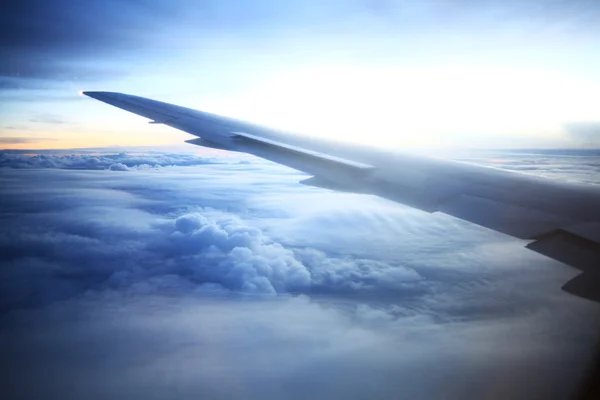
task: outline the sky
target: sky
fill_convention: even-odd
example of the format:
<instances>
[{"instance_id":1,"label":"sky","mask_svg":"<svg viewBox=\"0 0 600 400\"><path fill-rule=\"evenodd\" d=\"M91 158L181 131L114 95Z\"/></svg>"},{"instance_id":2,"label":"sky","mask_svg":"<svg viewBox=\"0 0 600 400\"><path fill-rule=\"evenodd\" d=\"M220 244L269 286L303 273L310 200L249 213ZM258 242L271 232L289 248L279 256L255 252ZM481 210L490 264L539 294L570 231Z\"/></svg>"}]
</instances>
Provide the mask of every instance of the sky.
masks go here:
<instances>
[{"instance_id":1,"label":"sky","mask_svg":"<svg viewBox=\"0 0 600 400\"><path fill-rule=\"evenodd\" d=\"M285 1L25 0L5 6L0 14L0 290L0 369L4 377L1 398L87 399L176 398L246 399L531 398L563 399L573 393L593 352L600 321L598 305L560 290L578 271L526 249L524 242L439 213L430 214L371 196L334 192L298 184L306 175L252 156L182 145L190 136L80 95L82 89L128 93L328 138L386 146L449 150L445 157L557 179L599 184L600 82L600 7L596 1L434 1Z\"/></svg>"},{"instance_id":2,"label":"sky","mask_svg":"<svg viewBox=\"0 0 600 400\"><path fill-rule=\"evenodd\" d=\"M77 94L83 89L130 93L318 136L397 147L428 146L531 148L599 147L600 56L596 50L600 45L600 7L595 0L565 1L558 0L512 1L431 0L419 1L370 0L279 2L263 0L237 1L143 0L127 1L23 0L4 7L0 21L0 148L63 148L126 145L161 145L181 143L188 135L160 126L148 126L142 118L105 106Z\"/></svg>"},{"instance_id":3,"label":"sky","mask_svg":"<svg viewBox=\"0 0 600 400\"><path fill-rule=\"evenodd\" d=\"M599 320L598 305L559 290L578 271L526 249L522 241L438 213L430 214L371 196L333 192L297 184L304 174L248 155L126 147L75 151L8 151L0 154L0 365L4 378L1 398L86 399L176 398L247 399L332 399L445 398L566 399L575 389L593 352ZM596 151L487 151L459 155L463 160L551 177L600 184Z\"/></svg>"}]
</instances>

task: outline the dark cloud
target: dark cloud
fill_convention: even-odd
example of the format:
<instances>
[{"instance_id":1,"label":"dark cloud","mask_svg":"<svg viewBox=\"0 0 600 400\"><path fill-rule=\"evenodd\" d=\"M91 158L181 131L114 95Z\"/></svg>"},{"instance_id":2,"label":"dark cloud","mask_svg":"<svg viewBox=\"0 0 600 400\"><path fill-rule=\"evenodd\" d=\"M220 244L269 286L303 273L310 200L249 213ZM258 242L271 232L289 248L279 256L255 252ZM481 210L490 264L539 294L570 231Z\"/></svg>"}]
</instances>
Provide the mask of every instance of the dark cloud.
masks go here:
<instances>
[{"instance_id":1,"label":"dark cloud","mask_svg":"<svg viewBox=\"0 0 600 400\"><path fill-rule=\"evenodd\" d=\"M0 48L0 85L0 90L15 89L34 89L45 90L50 88L49 82L92 82L108 78L117 78L126 76L127 72L123 69L96 64L88 61L93 57L84 55L57 54L53 55L40 53L28 53L24 51L17 53L12 50L5 50ZM100 53L95 56L101 57Z\"/></svg>"},{"instance_id":2,"label":"dark cloud","mask_svg":"<svg viewBox=\"0 0 600 400\"><path fill-rule=\"evenodd\" d=\"M572 390L594 337L596 305L560 292L560 286L577 272L522 248L523 242L440 215L423 213L368 196L334 193L296 184L304 176L291 170L245 156L221 156L213 160L180 153L120 153L88 150L80 154L8 152L5 166L29 165L35 168L4 168L0 177L0 294L0 366L7 378L6 398L102 398L161 397L256 398L436 398L495 397L512 398L564 398ZM168 169L143 165L175 165Z\"/></svg>"},{"instance_id":3,"label":"dark cloud","mask_svg":"<svg viewBox=\"0 0 600 400\"><path fill-rule=\"evenodd\" d=\"M76 70L77 61L93 56L100 62L104 55L127 51L139 44L140 33L144 31L151 32L156 28L153 22L166 16L164 7L154 1L135 1L113 0L98 2L85 0L81 1L69 0L50 1L27 0L20 2L12 2L4 8L0 21L0 75L12 77L33 78L73 79L78 77L87 79L115 72L88 65Z\"/></svg>"},{"instance_id":4,"label":"dark cloud","mask_svg":"<svg viewBox=\"0 0 600 400\"><path fill-rule=\"evenodd\" d=\"M206 0L200 1L178 0L167 2L155 0L109 0L100 2L89 0L24 0L6 5L0 17L0 76L16 77L25 80L32 78L59 80L89 80L126 75L131 68L123 64L150 54L169 56L182 49L196 49L199 56L203 56L213 40L231 39L247 48L265 49L282 38L290 42L286 48L297 46L298 38L306 35L304 42L314 42L313 32L320 31L324 38L349 36L357 29L375 29L407 35L414 27L418 33L439 30L443 33L465 30L470 43L475 32L503 31L509 36L521 31L528 38L537 31L542 35L553 29L596 27L600 14L597 2L591 0L574 3L565 1L476 2L465 0L447 2L431 1L422 3L386 1L333 2L309 1L298 3L279 3L267 0L258 0L246 2ZM335 44L335 49L350 48L348 41ZM409 32L395 31L398 27L409 27ZM515 29L514 24L523 24L522 29ZM108 67L117 63L119 68Z\"/></svg>"}]
</instances>

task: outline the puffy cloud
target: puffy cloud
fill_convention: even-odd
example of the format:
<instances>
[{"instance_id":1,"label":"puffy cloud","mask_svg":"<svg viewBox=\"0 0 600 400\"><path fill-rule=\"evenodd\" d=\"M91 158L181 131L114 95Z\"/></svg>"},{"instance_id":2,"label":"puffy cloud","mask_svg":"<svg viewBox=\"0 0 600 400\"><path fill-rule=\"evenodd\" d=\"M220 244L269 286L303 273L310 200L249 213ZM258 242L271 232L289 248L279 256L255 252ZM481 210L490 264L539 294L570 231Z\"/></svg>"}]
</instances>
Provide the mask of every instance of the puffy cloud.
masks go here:
<instances>
[{"instance_id":1,"label":"puffy cloud","mask_svg":"<svg viewBox=\"0 0 600 400\"><path fill-rule=\"evenodd\" d=\"M182 215L175 220L175 230L170 236L170 241L178 254L195 256L193 260L200 266L194 270L194 276L201 280L209 279L229 289L261 293L283 293L296 291L308 288L311 280L310 271L296 259L292 251L284 248L280 243L270 243L258 229L242 225L234 220L211 221L197 213Z\"/></svg>"},{"instance_id":2,"label":"puffy cloud","mask_svg":"<svg viewBox=\"0 0 600 400\"><path fill-rule=\"evenodd\" d=\"M594 336L596 306L558 290L576 272L524 249L522 242L440 215L423 213L373 197L329 192L296 184L303 177L295 171L246 158L223 158L194 166L138 168L157 160L187 159L177 154L110 154L83 155L82 165L96 158L106 167L92 170L4 169L2 173L0 252L0 334L6 346L1 350L2 370L9 370L9 394L63 399L68 391L87 398L115 398L178 394L185 398L200 394L215 398L389 398L401 393L412 398L501 395L512 398L566 396L575 383ZM129 172L115 173L107 168L120 162ZM45 154L51 162L69 154ZM503 387L489 386L489 381L503 381Z\"/></svg>"},{"instance_id":3,"label":"puffy cloud","mask_svg":"<svg viewBox=\"0 0 600 400\"><path fill-rule=\"evenodd\" d=\"M124 164L122 163L114 163L116 164L111 164L108 169L112 171L126 171L130 169Z\"/></svg>"}]
</instances>

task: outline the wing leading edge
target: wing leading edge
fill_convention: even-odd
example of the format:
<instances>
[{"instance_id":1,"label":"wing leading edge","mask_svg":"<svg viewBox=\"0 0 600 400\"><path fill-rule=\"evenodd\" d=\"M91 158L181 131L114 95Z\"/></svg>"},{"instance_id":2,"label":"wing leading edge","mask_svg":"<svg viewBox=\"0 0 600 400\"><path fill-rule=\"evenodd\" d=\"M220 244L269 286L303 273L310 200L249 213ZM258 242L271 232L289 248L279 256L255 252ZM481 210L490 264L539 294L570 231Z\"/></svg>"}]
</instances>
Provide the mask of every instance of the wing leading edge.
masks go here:
<instances>
[{"instance_id":1,"label":"wing leading edge","mask_svg":"<svg viewBox=\"0 0 600 400\"><path fill-rule=\"evenodd\" d=\"M428 212L441 212L528 241L527 248L576 268L584 272L562 286L565 291L595 301L600 301L600 191L596 186L549 180L525 174L478 166L471 164L374 149L298 136L243 121L127 94L108 92L83 92L88 96L152 120L189 133L198 137L186 142L199 146L249 153L313 175L300 183L327 189L377 195Z\"/></svg>"}]
</instances>

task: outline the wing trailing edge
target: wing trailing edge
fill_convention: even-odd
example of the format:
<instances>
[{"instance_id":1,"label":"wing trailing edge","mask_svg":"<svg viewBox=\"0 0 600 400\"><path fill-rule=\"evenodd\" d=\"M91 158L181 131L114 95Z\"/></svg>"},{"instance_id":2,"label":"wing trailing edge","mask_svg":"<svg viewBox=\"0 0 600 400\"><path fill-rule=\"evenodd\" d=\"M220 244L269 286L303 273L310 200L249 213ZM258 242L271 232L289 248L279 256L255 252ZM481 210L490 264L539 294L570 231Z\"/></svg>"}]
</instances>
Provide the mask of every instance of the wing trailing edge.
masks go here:
<instances>
[{"instance_id":1,"label":"wing trailing edge","mask_svg":"<svg viewBox=\"0 0 600 400\"><path fill-rule=\"evenodd\" d=\"M529 175L469 164L343 144L333 145L325 140L299 137L248 122L132 95L110 92L83 92L88 96L159 123L184 131L196 136L187 143L214 149L245 152L301 171L313 176L300 182L306 185L338 191L372 194L428 212L441 212L472 223L528 241L527 248L576 268L583 272L562 286L564 291L588 299L600 302L600 191L598 187L551 180Z\"/></svg>"}]
</instances>

